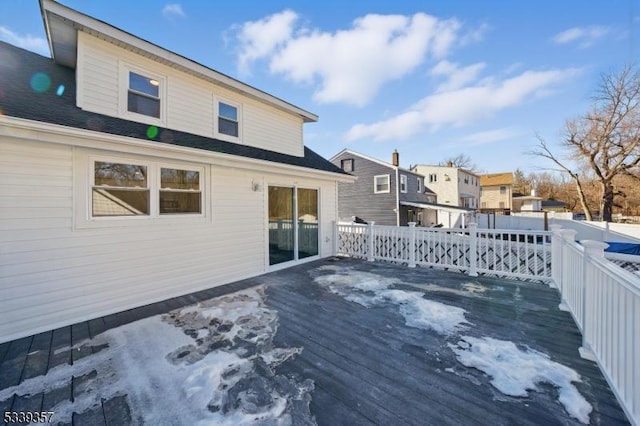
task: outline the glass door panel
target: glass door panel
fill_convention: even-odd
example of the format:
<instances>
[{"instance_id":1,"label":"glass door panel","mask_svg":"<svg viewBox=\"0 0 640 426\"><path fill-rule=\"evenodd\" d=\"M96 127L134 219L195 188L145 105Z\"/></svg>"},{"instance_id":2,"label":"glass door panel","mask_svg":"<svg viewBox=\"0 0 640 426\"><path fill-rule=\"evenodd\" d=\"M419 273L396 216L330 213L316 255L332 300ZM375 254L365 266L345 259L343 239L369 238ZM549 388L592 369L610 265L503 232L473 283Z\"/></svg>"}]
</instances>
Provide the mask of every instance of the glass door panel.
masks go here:
<instances>
[{"instance_id":1,"label":"glass door panel","mask_svg":"<svg viewBox=\"0 0 640 426\"><path fill-rule=\"evenodd\" d=\"M268 192L269 226L269 264L273 265L284 262L294 260L295 256L294 237L294 209L293 188L269 186Z\"/></svg>"},{"instance_id":2,"label":"glass door panel","mask_svg":"<svg viewBox=\"0 0 640 426\"><path fill-rule=\"evenodd\" d=\"M312 256L318 255L318 191L313 189L305 189L299 188L297 191L297 210L298 232L298 258L300 259Z\"/></svg>"}]
</instances>

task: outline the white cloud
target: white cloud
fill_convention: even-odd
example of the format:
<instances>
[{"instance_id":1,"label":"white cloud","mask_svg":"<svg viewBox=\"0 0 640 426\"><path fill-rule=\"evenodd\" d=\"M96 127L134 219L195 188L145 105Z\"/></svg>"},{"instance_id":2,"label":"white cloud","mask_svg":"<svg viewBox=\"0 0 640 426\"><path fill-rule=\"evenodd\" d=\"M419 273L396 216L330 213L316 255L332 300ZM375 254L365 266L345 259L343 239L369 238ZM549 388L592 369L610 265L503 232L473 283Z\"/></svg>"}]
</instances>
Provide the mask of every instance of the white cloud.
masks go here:
<instances>
[{"instance_id":1,"label":"white cloud","mask_svg":"<svg viewBox=\"0 0 640 426\"><path fill-rule=\"evenodd\" d=\"M263 19L244 23L239 29L238 34L238 38L241 46L241 50L238 61L241 73L247 73L250 65L255 60L268 56L279 46L291 38L295 22L297 21L298 15L294 12L290 10L285 10L281 12L271 15Z\"/></svg>"},{"instance_id":2,"label":"white cloud","mask_svg":"<svg viewBox=\"0 0 640 426\"><path fill-rule=\"evenodd\" d=\"M237 36L240 45L239 64L240 69L248 67L254 60L262 58L267 59L271 73L282 74L294 82L317 85L314 95L315 100L323 103L340 102L360 106L366 105L386 82L401 78L412 71L429 57L439 59L445 56L455 44L459 37L460 23L454 19L442 20L420 12L412 16L396 15L367 15L354 20L351 28L328 32L304 29L294 32L297 15L284 11L261 20L243 24ZM270 28L267 38L256 28Z\"/></svg>"},{"instance_id":3,"label":"white cloud","mask_svg":"<svg viewBox=\"0 0 640 426\"><path fill-rule=\"evenodd\" d=\"M609 33L609 28L601 26L590 26L586 27L574 27L557 34L551 39L558 44L565 44L574 42L579 43L580 48L586 48L591 46L596 41Z\"/></svg>"},{"instance_id":4,"label":"white cloud","mask_svg":"<svg viewBox=\"0 0 640 426\"><path fill-rule=\"evenodd\" d=\"M521 133L511 128L500 128L486 131L476 132L465 136L460 139L463 142L469 142L470 145L482 145L497 142L518 136Z\"/></svg>"},{"instance_id":5,"label":"white cloud","mask_svg":"<svg viewBox=\"0 0 640 426\"><path fill-rule=\"evenodd\" d=\"M516 76L500 81L496 79L486 79L475 85L437 93L427 96L406 111L394 117L371 124L358 124L352 127L346 135L346 139L351 141L359 139L368 138L378 141L404 139L421 132L428 128L435 129L444 125L462 126L490 118L497 112L520 104L534 98L548 95L554 86L579 73L578 69L571 68L562 70L534 71L526 71Z\"/></svg>"},{"instance_id":6,"label":"white cloud","mask_svg":"<svg viewBox=\"0 0 640 426\"><path fill-rule=\"evenodd\" d=\"M162 10L162 14L167 18L171 18L175 17L182 18L186 17L186 15L182 8L181 4L175 3L171 4L166 4Z\"/></svg>"},{"instance_id":7,"label":"white cloud","mask_svg":"<svg viewBox=\"0 0 640 426\"><path fill-rule=\"evenodd\" d=\"M49 47L46 39L28 34L24 35L17 34L5 26L0 26L0 40L3 40L13 45L44 55L49 55Z\"/></svg>"},{"instance_id":8,"label":"white cloud","mask_svg":"<svg viewBox=\"0 0 640 426\"><path fill-rule=\"evenodd\" d=\"M458 64L452 63L446 60L442 60L431 70L431 75L436 76L443 76L448 79L438 87L436 91L448 91L460 88L477 79L479 73L485 68L486 64L484 63L478 63L470 65L466 67L460 68Z\"/></svg>"}]
</instances>

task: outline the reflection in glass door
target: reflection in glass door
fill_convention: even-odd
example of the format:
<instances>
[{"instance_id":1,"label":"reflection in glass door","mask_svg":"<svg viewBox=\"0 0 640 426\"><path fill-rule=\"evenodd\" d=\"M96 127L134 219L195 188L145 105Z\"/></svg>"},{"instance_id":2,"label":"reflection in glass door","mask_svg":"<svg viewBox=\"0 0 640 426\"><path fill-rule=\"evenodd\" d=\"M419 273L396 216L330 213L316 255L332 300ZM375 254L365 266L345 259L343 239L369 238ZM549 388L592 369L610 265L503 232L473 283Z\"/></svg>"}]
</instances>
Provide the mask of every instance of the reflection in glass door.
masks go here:
<instances>
[{"instance_id":1,"label":"reflection in glass door","mask_svg":"<svg viewBox=\"0 0 640 426\"><path fill-rule=\"evenodd\" d=\"M318 255L318 197L317 190L301 188L297 190L297 207L298 257L299 259Z\"/></svg>"},{"instance_id":2,"label":"reflection in glass door","mask_svg":"<svg viewBox=\"0 0 640 426\"><path fill-rule=\"evenodd\" d=\"M318 255L318 191L313 189L269 186L268 192L269 230L269 264L273 265Z\"/></svg>"}]
</instances>

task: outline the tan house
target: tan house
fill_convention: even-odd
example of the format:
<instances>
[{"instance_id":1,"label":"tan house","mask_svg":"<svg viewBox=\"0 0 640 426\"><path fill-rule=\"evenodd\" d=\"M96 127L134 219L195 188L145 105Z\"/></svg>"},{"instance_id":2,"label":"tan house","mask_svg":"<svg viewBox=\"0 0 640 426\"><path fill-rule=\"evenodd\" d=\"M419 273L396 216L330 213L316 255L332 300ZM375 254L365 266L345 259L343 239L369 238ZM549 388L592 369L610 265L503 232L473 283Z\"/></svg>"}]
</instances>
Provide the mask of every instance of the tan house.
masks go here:
<instances>
[{"instance_id":1,"label":"tan house","mask_svg":"<svg viewBox=\"0 0 640 426\"><path fill-rule=\"evenodd\" d=\"M485 174L480 176L480 205L481 209L512 209L512 199L513 175L510 171L503 173Z\"/></svg>"}]
</instances>

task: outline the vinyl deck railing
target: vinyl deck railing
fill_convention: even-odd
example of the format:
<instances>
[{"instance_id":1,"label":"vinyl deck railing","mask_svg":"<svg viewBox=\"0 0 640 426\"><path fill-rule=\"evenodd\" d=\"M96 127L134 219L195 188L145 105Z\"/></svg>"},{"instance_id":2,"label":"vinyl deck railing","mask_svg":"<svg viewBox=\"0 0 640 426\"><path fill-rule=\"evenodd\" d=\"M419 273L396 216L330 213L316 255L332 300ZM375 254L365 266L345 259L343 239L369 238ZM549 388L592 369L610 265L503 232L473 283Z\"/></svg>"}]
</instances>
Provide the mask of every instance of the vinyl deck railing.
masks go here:
<instances>
[{"instance_id":1,"label":"vinyl deck railing","mask_svg":"<svg viewBox=\"0 0 640 426\"><path fill-rule=\"evenodd\" d=\"M596 361L632 424L640 426L640 276L625 270L604 258L605 243L594 241L575 242L575 231L552 225L552 231L490 230L478 230L473 223L465 229L416 228L414 224L404 227L350 224L336 224L335 229L335 253L371 261L379 260L405 264L410 267L423 266L459 271L475 277L479 273L506 277L544 281L558 288L562 302L560 307L570 312L583 336L581 357Z\"/></svg>"}]
</instances>

